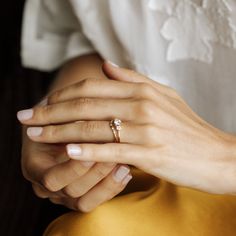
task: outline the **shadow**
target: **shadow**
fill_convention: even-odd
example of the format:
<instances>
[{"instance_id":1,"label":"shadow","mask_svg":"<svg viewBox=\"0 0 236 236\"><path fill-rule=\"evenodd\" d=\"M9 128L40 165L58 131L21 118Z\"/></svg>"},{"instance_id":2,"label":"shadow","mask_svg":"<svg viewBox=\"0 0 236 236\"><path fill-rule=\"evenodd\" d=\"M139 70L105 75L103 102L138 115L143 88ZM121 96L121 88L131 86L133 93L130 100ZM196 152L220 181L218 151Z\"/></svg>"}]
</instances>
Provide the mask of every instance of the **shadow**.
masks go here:
<instances>
[{"instance_id":1,"label":"shadow","mask_svg":"<svg viewBox=\"0 0 236 236\"><path fill-rule=\"evenodd\" d=\"M46 226L56 217L67 211L65 208L56 206L52 204L47 200L42 200L34 196L31 186L23 177L20 168L21 130L20 126L16 119L16 112L21 109L28 108L37 102L46 92L49 85L54 77L54 73L44 73L22 68L20 61L20 37L22 13L24 1L20 0L15 1L11 0L1 3L0 14L1 35L0 40L0 72L1 77L0 92L0 104L1 108L0 125L0 186L1 190L0 197L0 235L8 236L34 236L41 235Z\"/></svg>"}]
</instances>

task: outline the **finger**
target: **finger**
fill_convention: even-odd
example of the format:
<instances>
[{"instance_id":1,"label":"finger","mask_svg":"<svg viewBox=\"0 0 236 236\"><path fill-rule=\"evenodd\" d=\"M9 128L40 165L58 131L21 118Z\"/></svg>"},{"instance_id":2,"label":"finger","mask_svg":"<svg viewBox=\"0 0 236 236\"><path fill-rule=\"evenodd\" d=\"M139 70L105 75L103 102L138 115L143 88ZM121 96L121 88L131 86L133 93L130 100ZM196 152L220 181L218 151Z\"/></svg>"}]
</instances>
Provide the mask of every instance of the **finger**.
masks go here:
<instances>
[{"instance_id":1,"label":"finger","mask_svg":"<svg viewBox=\"0 0 236 236\"><path fill-rule=\"evenodd\" d=\"M46 143L70 143L74 142L79 143L83 142L96 143L103 143L114 142L114 135L108 121L84 121L80 122L72 123L62 125L58 125L41 127L31 127L27 129L27 133L30 139L37 142ZM143 144L152 142L155 138L155 130L156 128L149 125L139 125L128 122L122 122L122 128L120 131L120 138L123 144L124 143Z\"/></svg>"},{"instance_id":2,"label":"finger","mask_svg":"<svg viewBox=\"0 0 236 236\"><path fill-rule=\"evenodd\" d=\"M123 81L135 83L144 83L148 84L152 86L158 91L163 93L167 95L170 93L172 94L173 93L173 89L170 88L170 87L153 80L152 80L145 76L135 71L115 66L112 63L106 62L103 65L103 71L104 73L108 78L120 81Z\"/></svg>"},{"instance_id":3,"label":"finger","mask_svg":"<svg viewBox=\"0 0 236 236\"><path fill-rule=\"evenodd\" d=\"M27 180L31 181L33 183L40 184L42 179L42 177L46 170L47 170L58 164L55 158L52 158L52 156L48 154L44 153L43 153L32 156L26 161L25 162L25 171L27 176ZM38 156L39 155L41 156Z\"/></svg>"},{"instance_id":4,"label":"finger","mask_svg":"<svg viewBox=\"0 0 236 236\"><path fill-rule=\"evenodd\" d=\"M149 156L153 156L153 147L146 147L138 145L126 144L120 144L122 143L114 144L109 143L107 144L68 144L66 148L67 148L67 152L69 157L76 160L90 161L101 162L110 162L128 164L138 167L139 165L142 166L143 162L149 162ZM158 161L158 156L157 159Z\"/></svg>"},{"instance_id":5,"label":"finger","mask_svg":"<svg viewBox=\"0 0 236 236\"><path fill-rule=\"evenodd\" d=\"M98 163L92 168L91 168L89 172L88 172L80 178L76 180L72 183L67 186L63 189L63 193L70 197L75 198L79 197L83 195L87 192L97 184L103 179L115 168L116 164L114 163Z\"/></svg>"},{"instance_id":6,"label":"finger","mask_svg":"<svg viewBox=\"0 0 236 236\"><path fill-rule=\"evenodd\" d=\"M77 200L77 207L80 211L84 212L88 212L92 210L101 204L111 199L121 192L132 178L133 177L129 174L130 170L128 166L124 166L120 165L112 171L113 172L103 180L87 193Z\"/></svg>"},{"instance_id":7,"label":"finger","mask_svg":"<svg viewBox=\"0 0 236 236\"><path fill-rule=\"evenodd\" d=\"M87 172L88 172L90 168L94 165L94 162L87 161L83 161L69 160L69 161L59 164L51 168L44 173L42 178L41 180L41 184L48 190L52 192L56 192L60 190L69 184L82 176Z\"/></svg>"},{"instance_id":8,"label":"finger","mask_svg":"<svg viewBox=\"0 0 236 236\"><path fill-rule=\"evenodd\" d=\"M139 105L139 100L125 99L105 99L85 98L81 98L76 100L40 107L36 107L32 109L20 111L17 115L19 120L23 123L29 125L42 125L64 123L73 122L79 120L110 120L115 117L119 117L120 119L128 121L133 120L137 120L138 117L134 114L136 110Z\"/></svg>"},{"instance_id":9,"label":"finger","mask_svg":"<svg viewBox=\"0 0 236 236\"><path fill-rule=\"evenodd\" d=\"M48 104L53 104L66 101L69 100L73 100L73 99L86 97L87 98L97 98L101 97L106 98L127 98L135 96L138 93L137 88L133 83L124 82L112 80L100 79L90 78L86 78L86 79L77 83L55 92L48 97Z\"/></svg>"},{"instance_id":10,"label":"finger","mask_svg":"<svg viewBox=\"0 0 236 236\"><path fill-rule=\"evenodd\" d=\"M63 145L56 144L58 145L47 145L34 142L30 141L32 140L27 140L31 143L30 144L29 148L24 149L25 146L23 146L22 155L22 169L24 173L24 177L32 183L41 184L41 181L44 174L47 170L57 165L66 161L70 160L66 152L64 143Z\"/></svg>"},{"instance_id":11,"label":"finger","mask_svg":"<svg viewBox=\"0 0 236 236\"><path fill-rule=\"evenodd\" d=\"M46 189L42 186L38 184L32 184L32 186L33 190L37 197L38 196L40 198L44 198L42 199L49 198L65 197L66 197L66 195L59 191L60 192L51 192Z\"/></svg>"},{"instance_id":12,"label":"finger","mask_svg":"<svg viewBox=\"0 0 236 236\"><path fill-rule=\"evenodd\" d=\"M105 62L102 67L103 71L108 78L113 79L120 81L123 81L135 83L140 83L144 82L156 87L157 84L162 85L157 82L156 82L137 72L133 70L128 69L119 67L109 62Z\"/></svg>"},{"instance_id":13,"label":"finger","mask_svg":"<svg viewBox=\"0 0 236 236\"><path fill-rule=\"evenodd\" d=\"M39 185L37 184L32 184L32 187L35 194L37 196L40 198L44 198L42 199L52 197L57 197L57 194L49 192L50 191L46 190Z\"/></svg>"}]
</instances>

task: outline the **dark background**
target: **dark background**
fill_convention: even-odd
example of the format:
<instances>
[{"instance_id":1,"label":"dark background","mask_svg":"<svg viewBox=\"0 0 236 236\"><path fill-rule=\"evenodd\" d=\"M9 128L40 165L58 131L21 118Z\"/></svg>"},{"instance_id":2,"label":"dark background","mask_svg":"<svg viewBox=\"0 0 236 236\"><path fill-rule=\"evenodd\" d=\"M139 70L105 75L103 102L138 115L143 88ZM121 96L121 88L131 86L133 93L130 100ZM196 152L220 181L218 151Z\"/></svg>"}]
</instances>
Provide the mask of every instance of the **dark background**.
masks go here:
<instances>
[{"instance_id":1,"label":"dark background","mask_svg":"<svg viewBox=\"0 0 236 236\"><path fill-rule=\"evenodd\" d=\"M1 107L0 120L0 236L34 236L41 235L46 226L55 218L61 214L65 209L61 207L55 206L47 200L42 200L34 196L31 186L23 177L21 172L20 165L21 133L20 126L16 119L16 113L18 110L31 107L35 103L45 94L47 88L54 75L21 68L20 60L20 36L22 15L24 0L10 0L1 2L0 13L0 23L1 27L0 34L0 100Z\"/></svg>"}]
</instances>

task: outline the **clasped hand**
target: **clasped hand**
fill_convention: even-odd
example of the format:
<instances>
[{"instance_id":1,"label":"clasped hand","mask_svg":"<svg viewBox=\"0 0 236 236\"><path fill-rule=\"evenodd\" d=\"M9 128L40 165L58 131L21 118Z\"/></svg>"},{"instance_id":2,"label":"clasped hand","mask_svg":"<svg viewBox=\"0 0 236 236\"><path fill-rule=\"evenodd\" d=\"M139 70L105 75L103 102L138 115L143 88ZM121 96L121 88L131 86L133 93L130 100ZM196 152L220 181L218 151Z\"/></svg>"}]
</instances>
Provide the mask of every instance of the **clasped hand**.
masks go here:
<instances>
[{"instance_id":1,"label":"clasped hand","mask_svg":"<svg viewBox=\"0 0 236 236\"><path fill-rule=\"evenodd\" d=\"M49 96L45 106L39 106L32 109L18 112L18 118L23 124L28 126L27 134L33 146L37 146L38 153L35 154L35 158L29 159L29 149L23 156L23 170L26 177L32 181L36 192L42 193L56 203L64 204L73 209L80 209L84 211L88 211L122 191L131 178L128 165L132 165L147 173L181 186L193 188L213 193L233 193L236 188L235 176L235 166L229 156L225 155L225 149L230 148L229 135L210 125L195 113L191 109L175 90L169 87L159 84L140 74L133 71L113 66L105 62L103 69L109 80L101 80L89 78L58 91ZM116 117L123 121L121 133L121 143L114 143L114 138L108 122ZM223 169L229 170L219 179L219 175ZM69 195L73 200L67 201ZM96 175L92 174L95 168ZM116 174L120 168L120 173Z\"/></svg>"}]
</instances>

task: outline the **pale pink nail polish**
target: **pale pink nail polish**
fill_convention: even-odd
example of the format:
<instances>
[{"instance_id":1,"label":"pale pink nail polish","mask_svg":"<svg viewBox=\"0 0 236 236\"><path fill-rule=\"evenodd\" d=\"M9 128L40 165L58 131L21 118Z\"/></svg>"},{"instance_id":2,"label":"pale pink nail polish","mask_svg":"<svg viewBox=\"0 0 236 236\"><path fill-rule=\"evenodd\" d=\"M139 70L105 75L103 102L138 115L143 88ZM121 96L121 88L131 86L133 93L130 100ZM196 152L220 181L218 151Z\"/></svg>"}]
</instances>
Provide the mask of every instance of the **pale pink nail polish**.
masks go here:
<instances>
[{"instance_id":1,"label":"pale pink nail polish","mask_svg":"<svg viewBox=\"0 0 236 236\"><path fill-rule=\"evenodd\" d=\"M22 110L17 113L17 116L18 120L23 121L31 119L33 116L33 109L28 109L26 110Z\"/></svg>"},{"instance_id":2,"label":"pale pink nail polish","mask_svg":"<svg viewBox=\"0 0 236 236\"><path fill-rule=\"evenodd\" d=\"M41 135L43 131L43 128L41 127L31 127L27 129L27 135L31 137L37 137Z\"/></svg>"},{"instance_id":3,"label":"pale pink nail polish","mask_svg":"<svg viewBox=\"0 0 236 236\"><path fill-rule=\"evenodd\" d=\"M113 176L115 181L117 182L121 182L127 175L130 171L131 170L127 167L123 166L119 167L118 169Z\"/></svg>"},{"instance_id":4,"label":"pale pink nail polish","mask_svg":"<svg viewBox=\"0 0 236 236\"><path fill-rule=\"evenodd\" d=\"M81 164L86 167L92 167L95 163L96 162L90 161L82 161Z\"/></svg>"},{"instance_id":5,"label":"pale pink nail polish","mask_svg":"<svg viewBox=\"0 0 236 236\"><path fill-rule=\"evenodd\" d=\"M79 160L79 156L80 157L82 153L82 149L78 146L80 145L74 144L70 144L66 146L67 150L67 153L69 156L70 157L73 159Z\"/></svg>"},{"instance_id":6,"label":"pale pink nail polish","mask_svg":"<svg viewBox=\"0 0 236 236\"><path fill-rule=\"evenodd\" d=\"M129 176L126 176L122 182L123 185L127 185L129 181L133 178L132 175L127 175Z\"/></svg>"},{"instance_id":7,"label":"pale pink nail polish","mask_svg":"<svg viewBox=\"0 0 236 236\"><path fill-rule=\"evenodd\" d=\"M110 61L107 61L107 63L113 66L114 67L115 67L119 68L120 67L116 64Z\"/></svg>"}]
</instances>

